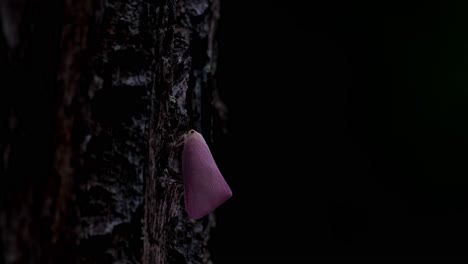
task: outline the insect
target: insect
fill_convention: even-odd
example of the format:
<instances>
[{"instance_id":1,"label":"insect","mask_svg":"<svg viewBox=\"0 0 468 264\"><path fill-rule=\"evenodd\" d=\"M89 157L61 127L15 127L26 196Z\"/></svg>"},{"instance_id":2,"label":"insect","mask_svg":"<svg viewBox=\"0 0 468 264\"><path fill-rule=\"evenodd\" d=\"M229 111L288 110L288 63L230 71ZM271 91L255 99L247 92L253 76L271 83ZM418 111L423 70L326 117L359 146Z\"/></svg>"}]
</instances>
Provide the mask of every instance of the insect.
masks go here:
<instances>
[{"instance_id":1,"label":"insect","mask_svg":"<svg viewBox=\"0 0 468 264\"><path fill-rule=\"evenodd\" d=\"M185 205L188 216L192 219L196 220L206 216L232 196L232 192L222 175L216 164L209 148L206 142L201 134L194 130L190 130L186 136L182 156L183 160L182 168L185 193Z\"/></svg>"}]
</instances>

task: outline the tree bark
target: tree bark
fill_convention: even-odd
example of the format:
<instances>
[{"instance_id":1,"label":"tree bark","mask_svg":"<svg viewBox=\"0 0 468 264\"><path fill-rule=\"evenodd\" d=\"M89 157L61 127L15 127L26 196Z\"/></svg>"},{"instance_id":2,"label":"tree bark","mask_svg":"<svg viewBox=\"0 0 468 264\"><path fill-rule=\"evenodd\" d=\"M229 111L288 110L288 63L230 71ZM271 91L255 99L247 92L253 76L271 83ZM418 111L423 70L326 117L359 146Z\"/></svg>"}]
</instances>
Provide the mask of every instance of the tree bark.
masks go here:
<instances>
[{"instance_id":1,"label":"tree bark","mask_svg":"<svg viewBox=\"0 0 468 264\"><path fill-rule=\"evenodd\" d=\"M207 263L209 259L207 245L210 229L215 224L213 215L197 222L189 220L184 210L180 159L182 135L191 128L201 131L209 142L213 134L213 123L217 120L215 84L216 60L216 34L219 15L219 0L173 0L157 1L141 0L75 1L71 0L44 2L33 0L3 0L0 4L2 34L0 40L0 76L2 83L0 94L0 155L2 159L0 163L0 263Z\"/></svg>"}]
</instances>

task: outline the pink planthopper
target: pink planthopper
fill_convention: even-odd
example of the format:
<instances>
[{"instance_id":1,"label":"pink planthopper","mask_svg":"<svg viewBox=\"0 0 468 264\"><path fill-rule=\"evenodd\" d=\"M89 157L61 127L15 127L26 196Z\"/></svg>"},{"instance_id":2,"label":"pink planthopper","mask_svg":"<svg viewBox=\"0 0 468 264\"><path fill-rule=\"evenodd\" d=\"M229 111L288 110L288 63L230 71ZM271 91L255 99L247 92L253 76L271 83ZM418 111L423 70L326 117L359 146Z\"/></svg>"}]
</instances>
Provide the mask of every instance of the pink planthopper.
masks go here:
<instances>
[{"instance_id":1,"label":"pink planthopper","mask_svg":"<svg viewBox=\"0 0 468 264\"><path fill-rule=\"evenodd\" d=\"M183 162L182 166L185 195L185 206L189 217L195 220L206 216L232 196L232 192L222 175L216 164L209 148L202 135L194 130L190 130L185 139L183 153Z\"/></svg>"}]
</instances>

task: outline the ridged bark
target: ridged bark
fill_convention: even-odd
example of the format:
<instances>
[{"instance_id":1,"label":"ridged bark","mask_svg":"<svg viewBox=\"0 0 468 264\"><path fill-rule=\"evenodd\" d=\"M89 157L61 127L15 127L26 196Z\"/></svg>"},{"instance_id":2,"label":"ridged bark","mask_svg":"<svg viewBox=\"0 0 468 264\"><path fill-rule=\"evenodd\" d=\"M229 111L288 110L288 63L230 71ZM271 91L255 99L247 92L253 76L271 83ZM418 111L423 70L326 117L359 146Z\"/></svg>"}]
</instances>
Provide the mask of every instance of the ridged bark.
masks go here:
<instances>
[{"instance_id":1,"label":"ridged bark","mask_svg":"<svg viewBox=\"0 0 468 264\"><path fill-rule=\"evenodd\" d=\"M191 127L203 132L208 140L213 131L214 82L216 67L216 36L219 7L218 0L177 1L123 0L94 1L90 0L41 2L33 0L5 0L0 3L2 34L0 40L0 76L2 83L0 94L0 128L2 136L0 140L0 235L0 263L206 263L209 258L207 244L214 217L195 222L188 219L183 208L183 193L180 163L180 138Z\"/></svg>"}]
</instances>

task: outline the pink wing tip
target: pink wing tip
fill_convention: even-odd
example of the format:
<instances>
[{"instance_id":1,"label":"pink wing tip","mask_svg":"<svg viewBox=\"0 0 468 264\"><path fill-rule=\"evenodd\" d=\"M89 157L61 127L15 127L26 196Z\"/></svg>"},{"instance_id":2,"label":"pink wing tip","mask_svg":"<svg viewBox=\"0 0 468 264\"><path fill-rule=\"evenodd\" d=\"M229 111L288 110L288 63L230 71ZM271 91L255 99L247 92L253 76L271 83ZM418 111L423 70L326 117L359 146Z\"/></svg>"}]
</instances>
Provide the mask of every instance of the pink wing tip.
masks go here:
<instances>
[{"instance_id":1,"label":"pink wing tip","mask_svg":"<svg viewBox=\"0 0 468 264\"><path fill-rule=\"evenodd\" d=\"M193 208L187 208L187 212L189 217L194 220L197 220L213 212L214 210L225 202L232 197L232 191L229 189L224 195L220 195L217 200L217 202L213 201L212 207L202 209L198 208L199 209Z\"/></svg>"}]
</instances>

